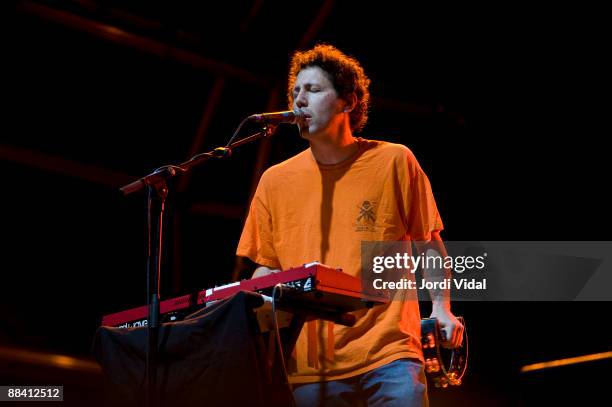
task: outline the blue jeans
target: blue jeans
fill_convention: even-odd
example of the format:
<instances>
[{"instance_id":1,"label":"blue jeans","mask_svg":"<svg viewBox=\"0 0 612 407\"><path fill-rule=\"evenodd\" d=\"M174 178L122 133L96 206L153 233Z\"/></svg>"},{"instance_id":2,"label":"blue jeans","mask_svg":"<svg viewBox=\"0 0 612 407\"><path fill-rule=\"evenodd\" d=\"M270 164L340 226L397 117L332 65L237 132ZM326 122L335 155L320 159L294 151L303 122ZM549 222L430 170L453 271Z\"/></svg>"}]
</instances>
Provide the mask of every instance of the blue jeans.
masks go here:
<instances>
[{"instance_id":1,"label":"blue jeans","mask_svg":"<svg viewBox=\"0 0 612 407\"><path fill-rule=\"evenodd\" d=\"M420 362L409 359L400 359L360 375L341 380L295 385L294 392L294 397L298 407L331 406L374 406L397 407L428 406L427 387L423 366Z\"/></svg>"}]
</instances>

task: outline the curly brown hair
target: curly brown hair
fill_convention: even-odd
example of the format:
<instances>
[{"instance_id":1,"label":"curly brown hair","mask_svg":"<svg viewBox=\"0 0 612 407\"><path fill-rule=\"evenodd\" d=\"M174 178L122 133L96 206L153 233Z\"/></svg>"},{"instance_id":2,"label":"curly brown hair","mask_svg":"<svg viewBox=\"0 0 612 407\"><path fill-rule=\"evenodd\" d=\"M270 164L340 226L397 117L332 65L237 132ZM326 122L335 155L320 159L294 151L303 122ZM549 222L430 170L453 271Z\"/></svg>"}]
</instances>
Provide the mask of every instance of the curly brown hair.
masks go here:
<instances>
[{"instance_id":1,"label":"curly brown hair","mask_svg":"<svg viewBox=\"0 0 612 407\"><path fill-rule=\"evenodd\" d=\"M351 130L358 133L365 125L368 119L368 111L370 96L368 89L370 82L359 62L355 59L345 54L332 45L320 44L307 51L297 51L293 54L290 65L288 84L288 98L289 110L293 105L293 88L298 74L304 68L316 66L320 68L328 74L339 97L350 102L350 96L354 93L358 102L349 114Z\"/></svg>"}]
</instances>

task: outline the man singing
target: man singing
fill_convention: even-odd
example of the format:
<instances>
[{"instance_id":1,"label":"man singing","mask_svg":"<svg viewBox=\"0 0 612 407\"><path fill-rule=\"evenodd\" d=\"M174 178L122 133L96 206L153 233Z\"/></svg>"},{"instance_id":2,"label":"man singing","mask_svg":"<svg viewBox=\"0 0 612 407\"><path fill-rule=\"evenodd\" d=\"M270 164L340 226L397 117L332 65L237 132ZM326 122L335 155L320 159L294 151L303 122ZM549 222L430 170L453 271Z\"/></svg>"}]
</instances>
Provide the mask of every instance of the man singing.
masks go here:
<instances>
[{"instance_id":1,"label":"man singing","mask_svg":"<svg viewBox=\"0 0 612 407\"><path fill-rule=\"evenodd\" d=\"M262 176L251 204L237 250L237 255L247 257L258 264L254 277L317 261L357 277L361 274L361 241L415 241L419 252L427 250L444 254L444 247L439 234L443 227L428 179L411 151L403 145L354 137L366 125L369 101L369 80L359 62L330 45L319 45L308 51L294 53L289 74L288 98L290 109L300 113L298 125L301 137L309 141L310 148L269 169ZM299 407L323 405L414 406L428 405L420 337L420 317L418 300L392 300L387 304L356 312L357 321L353 327L338 326L326 321L309 321L300 334L295 351L297 370L291 373L290 379L294 386L294 396ZM433 293L432 317L437 318L448 339L446 346L453 347L460 344L463 327L451 312L448 292L440 291Z\"/></svg>"}]
</instances>

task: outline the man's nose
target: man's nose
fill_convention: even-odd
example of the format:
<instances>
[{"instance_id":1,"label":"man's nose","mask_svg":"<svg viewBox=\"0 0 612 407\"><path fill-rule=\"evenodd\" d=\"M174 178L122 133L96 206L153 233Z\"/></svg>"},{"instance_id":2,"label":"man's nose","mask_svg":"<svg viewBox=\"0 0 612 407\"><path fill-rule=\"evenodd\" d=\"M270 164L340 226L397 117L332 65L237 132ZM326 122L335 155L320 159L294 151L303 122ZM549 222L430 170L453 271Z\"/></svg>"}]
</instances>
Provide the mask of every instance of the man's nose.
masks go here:
<instances>
[{"instance_id":1,"label":"man's nose","mask_svg":"<svg viewBox=\"0 0 612 407\"><path fill-rule=\"evenodd\" d=\"M303 91L300 91L296 97L295 99L295 103L298 108L301 108L307 106L308 104L307 100Z\"/></svg>"}]
</instances>

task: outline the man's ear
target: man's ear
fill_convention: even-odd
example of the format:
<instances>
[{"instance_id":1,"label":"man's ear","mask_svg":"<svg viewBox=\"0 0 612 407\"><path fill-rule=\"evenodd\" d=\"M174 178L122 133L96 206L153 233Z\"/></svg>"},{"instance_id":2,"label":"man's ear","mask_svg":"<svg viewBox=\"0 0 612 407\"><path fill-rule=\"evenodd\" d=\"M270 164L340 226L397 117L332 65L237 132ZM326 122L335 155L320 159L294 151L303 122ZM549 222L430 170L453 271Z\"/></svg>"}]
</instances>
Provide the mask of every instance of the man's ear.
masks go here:
<instances>
[{"instance_id":1,"label":"man's ear","mask_svg":"<svg viewBox=\"0 0 612 407\"><path fill-rule=\"evenodd\" d=\"M355 94L356 93L351 93L347 98L345 107L343 111L346 112L351 112L356 106L357 102L357 98Z\"/></svg>"}]
</instances>

